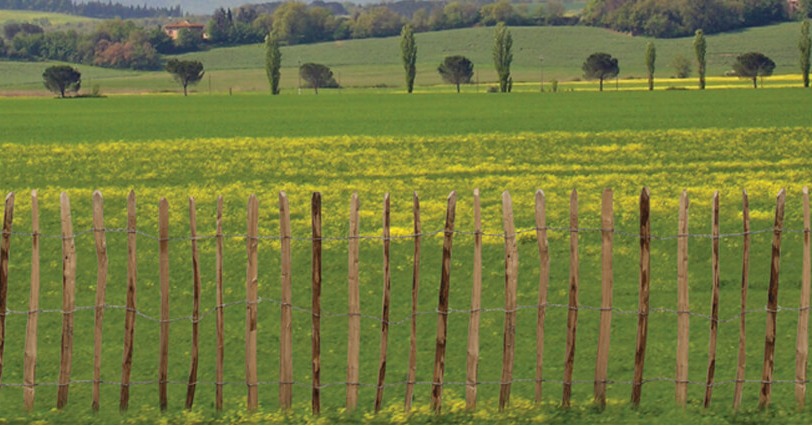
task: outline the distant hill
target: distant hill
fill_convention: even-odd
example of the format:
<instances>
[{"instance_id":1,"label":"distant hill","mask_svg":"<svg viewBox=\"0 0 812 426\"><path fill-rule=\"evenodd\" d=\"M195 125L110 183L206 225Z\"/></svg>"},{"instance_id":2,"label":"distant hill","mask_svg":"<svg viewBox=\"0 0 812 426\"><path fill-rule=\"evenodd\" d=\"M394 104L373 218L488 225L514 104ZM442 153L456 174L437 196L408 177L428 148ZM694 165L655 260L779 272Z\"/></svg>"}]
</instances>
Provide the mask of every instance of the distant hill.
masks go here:
<instances>
[{"instance_id":1,"label":"distant hill","mask_svg":"<svg viewBox=\"0 0 812 426\"><path fill-rule=\"evenodd\" d=\"M117 0L117 2L126 5L141 6L146 5L152 7L171 7L180 5L184 13L195 14L210 14L218 8L235 8L247 4L255 4L266 3L272 0ZM358 4L379 3L381 0L353 0L352 2Z\"/></svg>"}]
</instances>

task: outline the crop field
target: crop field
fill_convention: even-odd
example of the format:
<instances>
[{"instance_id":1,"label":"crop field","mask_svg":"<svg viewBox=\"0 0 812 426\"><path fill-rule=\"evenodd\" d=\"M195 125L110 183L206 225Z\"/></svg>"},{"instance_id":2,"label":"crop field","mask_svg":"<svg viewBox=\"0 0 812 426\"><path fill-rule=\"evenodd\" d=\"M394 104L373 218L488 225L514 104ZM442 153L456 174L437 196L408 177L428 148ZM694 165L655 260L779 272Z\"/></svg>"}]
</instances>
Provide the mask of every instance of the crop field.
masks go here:
<instances>
[{"instance_id":1,"label":"crop field","mask_svg":"<svg viewBox=\"0 0 812 426\"><path fill-rule=\"evenodd\" d=\"M283 96L115 96L97 99L0 99L1 191L17 193L10 266L9 310L27 312L31 248L30 190L38 189L42 220L42 277L37 403L32 414L22 411L22 387L0 387L0 419L9 422L136 423L390 422L645 423L809 423L808 411L794 411L795 344L803 236L801 189L812 182L812 129L808 127L809 92L798 89L486 95L466 94ZM77 311L70 405L55 413L61 334L61 249L58 199L62 190L70 194L78 260L77 307L94 305L96 261L91 227L93 190L104 193L106 229L126 228L126 196L134 189L138 202L138 316L129 412L117 412L125 311L113 308L105 312L102 409L97 415L90 410L94 311ZM579 199L581 306L600 307L600 196L605 187L615 191L615 284L607 409L602 413L591 404L600 311L585 309L579 315L572 410L560 410L566 329L569 249L569 196L576 188ZM200 368L194 410L182 410L190 359L192 282L188 210L188 196L197 201L198 234L214 235L217 197L224 197L226 339L225 412L214 411L214 314L202 318ZM451 286L444 415L435 419L429 414L442 234L424 237L418 316L418 362L414 413L402 412L407 367L412 269L412 195L419 193L423 231L433 233L442 227L449 192L458 194ZM722 234L741 232L741 190L749 193L753 231L749 295L747 368L741 412L732 411L737 346L742 237L733 235L722 239L720 331L714 398L710 409L702 409L707 356L711 285L710 198L720 191ZM497 414L504 314L504 269L501 208L502 191L512 194L519 247L518 335L511 411ZM361 242L362 362L359 413L343 413L347 342L347 245L349 200L357 191L361 205ZM290 196L293 242L294 413L278 412L280 276L278 192ZM677 274L677 203L684 188L691 197L690 286L691 334L689 406L683 411L674 402ZM256 193L260 208L259 279L259 394L261 411L245 412L245 202ZM629 406L638 308L638 198L643 186L651 189L653 234L652 282L648 353L640 409ZM310 196L316 190L323 194L325 248L322 310L331 315L322 320L322 418L310 417ZM783 248L775 380L771 409L757 410L763 354L771 232L776 193L784 187L788 194ZM473 228L472 191L482 192L484 251L479 410L464 411L466 342L472 278ZM170 387L169 411L157 409L159 298L157 204L162 196L170 203L171 301ZM543 405L533 406L536 309L539 274L533 208L536 189L546 193L551 251L549 303L546 326ZM382 283L382 205L385 192L392 198L392 243L392 305L384 411L373 415L379 339ZM26 315L8 315L2 383L21 384ZM109 306L126 304L126 232L109 232ZM203 311L214 307L214 239L200 239Z\"/></svg>"}]
</instances>

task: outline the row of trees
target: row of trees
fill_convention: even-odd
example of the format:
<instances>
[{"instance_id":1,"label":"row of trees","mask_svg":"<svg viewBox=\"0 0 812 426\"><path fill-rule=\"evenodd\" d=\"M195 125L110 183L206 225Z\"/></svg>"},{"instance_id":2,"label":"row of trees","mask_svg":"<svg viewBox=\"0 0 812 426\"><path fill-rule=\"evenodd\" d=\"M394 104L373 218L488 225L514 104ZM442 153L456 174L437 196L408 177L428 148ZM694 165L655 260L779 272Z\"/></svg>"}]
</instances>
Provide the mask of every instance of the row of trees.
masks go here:
<instances>
[{"instance_id":1,"label":"row of trees","mask_svg":"<svg viewBox=\"0 0 812 426\"><path fill-rule=\"evenodd\" d=\"M32 24L7 23L3 28L3 38L0 38L0 58L4 57L21 60L54 60L113 68L125 68L141 70L153 70L160 69L162 65L161 54L170 54L196 50L200 42L199 37L183 37L173 40L159 28L148 30L138 26L133 21L116 19L102 22L90 33L81 33L73 30L46 32L39 26Z\"/></svg>"},{"instance_id":2,"label":"row of trees","mask_svg":"<svg viewBox=\"0 0 812 426\"><path fill-rule=\"evenodd\" d=\"M0 9L23 10L31 10L69 14L103 19L116 18L130 19L160 17L183 17L180 6L168 7L150 7L145 5L127 6L109 1L85 1L78 3L72 0L0 0Z\"/></svg>"},{"instance_id":3,"label":"row of trees","mask_svg":"<svg viewBox=\"0 0 812 426\"><path fill-rule=\"evenodd\" d=\"M791 9L787 0L590 0L582 15L582 22L588 25L603 26L620 31L657 37L677 37L691 35L696 28L702 28L707 33L717 33L744 27L759 26L784 21L796 17L804 18L812 16L812 0L801 0L799 9Z\"/></svg>"}]
</instances>

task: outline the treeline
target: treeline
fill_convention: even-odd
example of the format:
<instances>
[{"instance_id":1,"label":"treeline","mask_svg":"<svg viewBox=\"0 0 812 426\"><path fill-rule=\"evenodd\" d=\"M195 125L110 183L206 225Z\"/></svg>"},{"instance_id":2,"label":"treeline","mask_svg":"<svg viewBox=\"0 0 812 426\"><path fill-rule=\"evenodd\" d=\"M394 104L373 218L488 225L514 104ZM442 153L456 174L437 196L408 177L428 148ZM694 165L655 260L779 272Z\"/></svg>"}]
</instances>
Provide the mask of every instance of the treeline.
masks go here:
<instances>
[{"instance_id":1,"label":"treeline","mask_svg":"<svg viewBox=\"0 0 812 426\"><path fill-rule=\"evenodd\" d=\"M566 8L561 0L550 0L543 4L514 4L508 0L500 0L496 2L480 2L465 0L437 1L405 0L368 6L359 6L347 3L317 1L310 4L290 1L243 6L235 9L217 9L208 24L207 31L210 42L220 44L235 44L259 42L269 33L288 44L297 44L350 39L393 36L398 35L405 24L409 24L418 32L433 31L480 26L491 26L501 22L514 26L574 25L579 22L578 16L565 16Z\"/></svg>"},{"instance_id":2,"label":"treeline","mask_svg":"<svg viewBox=\"0 0 812 426\"><path fill-rule=\"evenodd\" d=\"M807 17L812 11L809 0L801 1L799 10L791 10L786 0L591 0L582 15L582 22L588 25L601 26L636 35L644 35L663 38L687 36L693 34L695 30L702 29L706 34L723 32L745 27L760 26L785 21L798 15Z\"/></svg>"},{"instance_id":3,"label":"treeline","mask_svg":"<svg viewBox=\"0 0 812 426\"><path fill-rule=\"evenodd\" d=\"M72 0L0 0L0 9L23 10L29 10L69 14L88 17L105 19L116 18L129 19L163 17L183 17L180 6L168 7L126 6L119 3L95 1L76 3Z\"/></svg>"},{"instance_id":4,"label":"treeline","mask_svg":"<svg viewBox=\"0 0 812 426\"><path fill-rule=\"evenodd\" d=\"M199 49L200 40L194 39L187 45L174 41L159 28L148 30L138 26L133 21L117 19L104 21L91 33L80 33L74 30L45 32L39 26L32 24L7 23L3 28L2 38L0 38L0 58L4 57L21 60L53 60L114 68L121 68L143 70L153 70L162 68L161 54L177 53Z\"/></svg>"}]
</instances>

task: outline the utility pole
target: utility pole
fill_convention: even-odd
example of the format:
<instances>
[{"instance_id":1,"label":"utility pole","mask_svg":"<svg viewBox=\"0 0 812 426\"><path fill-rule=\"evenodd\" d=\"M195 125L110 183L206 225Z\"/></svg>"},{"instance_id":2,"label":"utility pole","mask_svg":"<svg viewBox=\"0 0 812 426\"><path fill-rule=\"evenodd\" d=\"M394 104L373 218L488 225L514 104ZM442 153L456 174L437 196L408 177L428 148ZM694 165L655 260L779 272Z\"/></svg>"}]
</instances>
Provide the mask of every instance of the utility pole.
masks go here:
<instances>
[{"instance_id":1,"label":"utility pole","mask_svg":"<svg viewBox=\"0 0 812 426\"><path fill-rule=\"evenodd\" d=\"M543 66L543 62L544 58L543 55L539 55L540 67L540 92L544 92L544 79Z\"/></svg>"}]
</instances>

